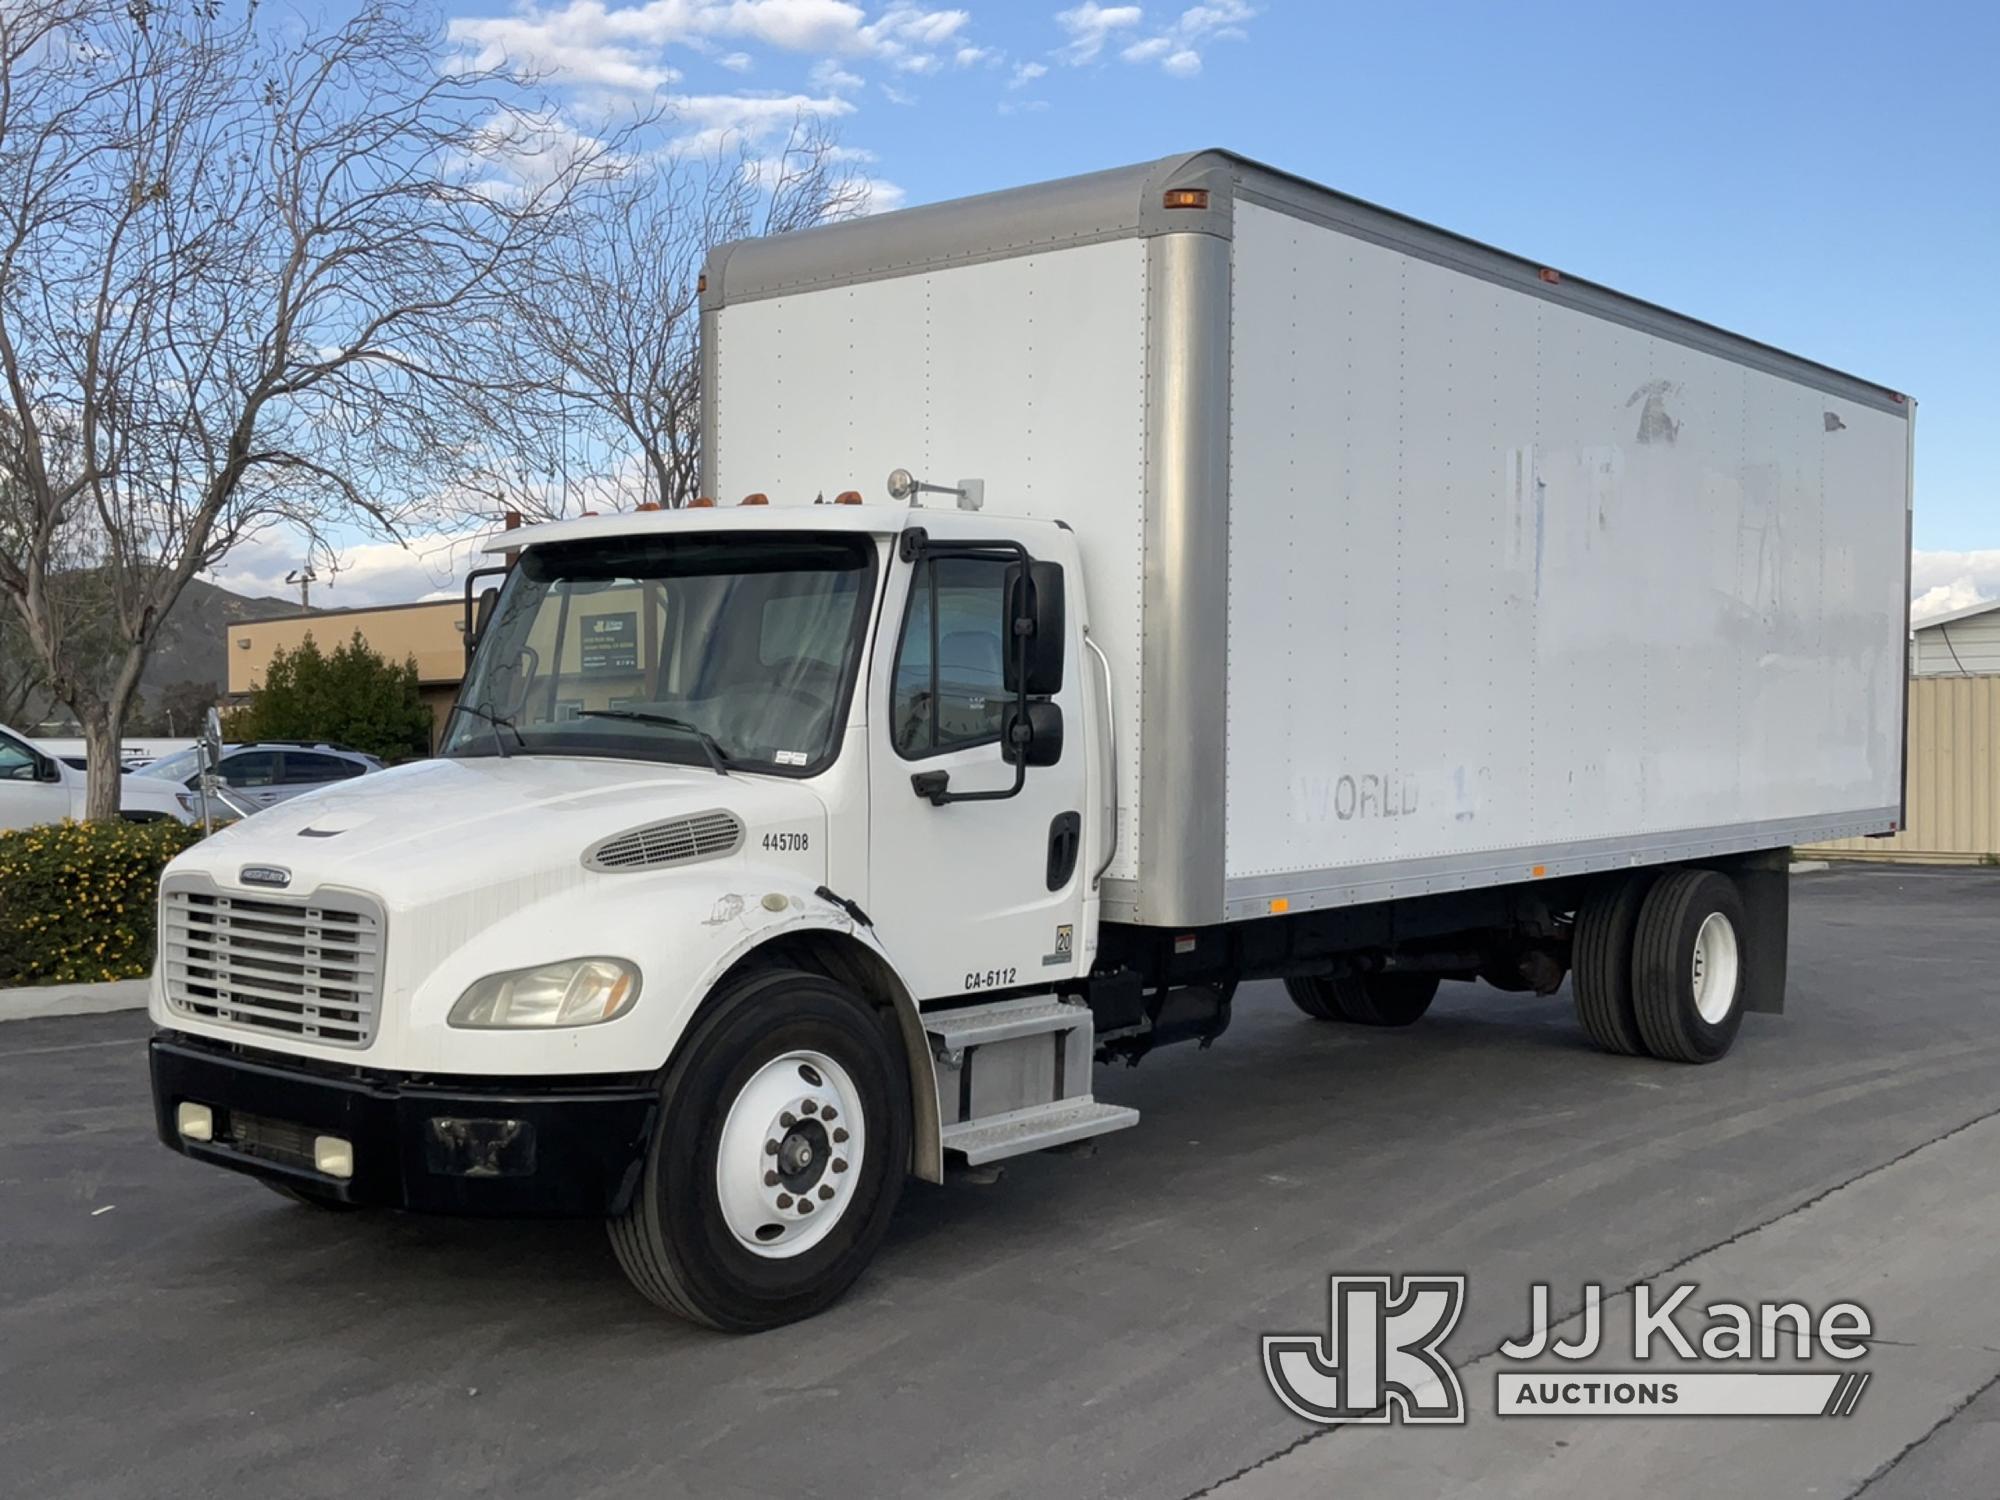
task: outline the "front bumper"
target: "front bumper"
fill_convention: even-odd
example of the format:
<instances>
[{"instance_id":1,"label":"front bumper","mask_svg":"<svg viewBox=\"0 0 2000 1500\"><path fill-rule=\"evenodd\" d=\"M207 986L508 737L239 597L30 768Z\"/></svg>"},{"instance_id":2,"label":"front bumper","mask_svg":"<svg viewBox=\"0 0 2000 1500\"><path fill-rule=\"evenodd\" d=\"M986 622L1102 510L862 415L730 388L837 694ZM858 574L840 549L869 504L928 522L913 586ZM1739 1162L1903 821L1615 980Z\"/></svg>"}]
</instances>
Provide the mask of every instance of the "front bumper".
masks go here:
<instances>
[{"instance_id":1,"label":"front bumper","mask_svg":"<svg viewBox=\"0 0 2000 1500\"><path fill-rule=\"evenodd\" d=\"M511 1216L606 1216L623 1212L638 1184L660 1103L657 1083L645 1078L540 1080L520 1079L425 1081L355 1069L335 1070L169 1031L154 1036L149 1049L157 1131L164 1144L190 1157L345 1202L434 1213ZM351 1146L352 1176L334 1177L315 1166L314 1142L324 1135ZM212 1139L184 1139L178 1121L182 1103L205 1106L213 1113Z\"/></svg>"}]
</instances>

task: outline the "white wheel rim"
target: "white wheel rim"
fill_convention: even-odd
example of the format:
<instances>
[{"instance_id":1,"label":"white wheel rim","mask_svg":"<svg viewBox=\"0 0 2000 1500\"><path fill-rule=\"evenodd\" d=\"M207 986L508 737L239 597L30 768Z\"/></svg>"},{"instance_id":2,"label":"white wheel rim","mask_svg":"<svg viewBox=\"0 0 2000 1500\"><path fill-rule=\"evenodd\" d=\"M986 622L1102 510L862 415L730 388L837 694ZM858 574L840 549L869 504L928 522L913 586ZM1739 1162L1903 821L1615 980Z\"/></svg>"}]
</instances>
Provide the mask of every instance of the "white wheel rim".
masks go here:
<instances>
[{"instance_id":1,"label":"white wheel rim","mask_svg":"<svg viewBox=\"0 0 2000 1500\"><path fill-rule=\"evenodd\" d=\"M1739 945L1733 925L1724 914L1715 911L1707 917L1697 933L1692 961L1692 989L1695 1006L1702 1019L1712 1025L1722 1023L1735 1004L1740 970Z\"/></svg>"},{"instance_id":2,"label":"white wheel rim","mask_svg":"<svg viewBox=\"0 0 2000 1500\"><path fill-rule=\"evenodd\" d=\"M791 1051L763 1065L742 1087L726 1114L716 1162L717 1193L726 1224L740 1245L762 1258L783 1259L801 1254L824 1239L841 1219L855 1195L863 1161L865 1130L860 1097L848 1073L828 1057L813 1051Z\"/></svg>"}]
</instances>

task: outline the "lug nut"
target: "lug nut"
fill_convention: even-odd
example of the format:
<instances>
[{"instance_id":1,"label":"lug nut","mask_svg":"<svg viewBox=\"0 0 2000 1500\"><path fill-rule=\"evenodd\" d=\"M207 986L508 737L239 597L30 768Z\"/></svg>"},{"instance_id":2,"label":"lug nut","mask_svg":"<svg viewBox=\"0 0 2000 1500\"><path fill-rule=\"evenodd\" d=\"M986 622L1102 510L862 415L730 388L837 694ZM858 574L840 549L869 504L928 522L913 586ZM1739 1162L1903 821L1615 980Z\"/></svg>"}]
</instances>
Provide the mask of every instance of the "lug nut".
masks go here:
<instances>
[{"instance_id":1,"label":"lug nut","mask_svg":"<svg viewBox=\"0 0 2000 1500\"><path fill-rule=\"evenodd\" d=\"M843 1143L847 1141L849 1137L847 1131L843 1128L837 1128L833 1133L832 1139L837 1143Z\"/></svg>"},{"instance_id":2,"label":"lug nut","mask_svg":"<svg viewBox=\"0 0 2000 1500\"><path fill-rule=\"evenodd\" d=\"M765 1148L766 1155L776 1156L780 1149L780 1143L776 1140L767 1140Z\"/></svg>"},{"instance_id":3,"label":"lug nut","mask_svg":"<svg viewBox=\"0 0 2000 1500\"><path fill-rule=\"evenodd\" d=\"M776 1199L776 1204L779 1209L787 1209L791 1207L793 1203L792 1197L788 1194L780 1193Z\"/></svg>"},{"instance_id":4,"label":"lug nut","mask_svg":"<svg viewBox=\"0 0 2000 1500\"><path fill-rule=\"evenodd\" d=\"M815 1101L808 1099L801 1104L801 1113L807 1116L817 1114L819 1106Z\"/></svg>"},{"instance_id":5,"label":"lug nut","mask_svg":"<svg viewBox=\"0 0 2000 1500\"><path fill-rule=\"evenodd\" d=\"M824 1185L818 1189L818 1196L821 1201L830 1201L834 1196L834 1191L832 1187Z\"/></svg>"},{"instance_id":6,"label":"lug nut","mask_svg":"<svg viewBox=\"0 0 2000 1500\"><path fill-rule=\"evenodd\" d=\"M831 1106L827 1106L823 1111L823 1119L827 1121L832 1121L838 1118L837 1110Z\"/></svg>"},{"instance_id":7,"label":"lug nut","mask_svg":"<svg viewBox=\"0 0 2000 1500\"><path fill-rule=\"evenodd\" d=\"M814 1209L814 1205L809 1199L800 1199L798 1205L799 1212L803 1215L811 1213Z\"/></svg>"},{"instance_id":8,"label":"lug nut","mask_svg":"<svg viewBox=\"0 0 2000 1500\"><path fill-rule=\"evenodd\" d=\"M780 1125L788 1130L797 1124L797 1119L790 1111L782 1112L779 1119Z\"/></svg>"},{"instance_id":9,"label":"lug nut","mask_svg":"<svg viewBox=\"0 0 2000 1500\"><path fill-rule=\"evenodd\" d=\"M844 1173L848 1168L848 1162L844 1159L836 1158L832 1163L832 1170L837 1173Z\"/></svg>"},{"instance_id":10,"label":"lug nut","mask_svg":"<svg viewBox=\"0 0 2000 1500\"><path fill-rule=\"evenodd\" d=\"M766 1186L774 1186L778 1185L780 1178L779 1174L775 1171L767 1171L764 1175L763 1181Z\"/></svg>"}]
</instances>

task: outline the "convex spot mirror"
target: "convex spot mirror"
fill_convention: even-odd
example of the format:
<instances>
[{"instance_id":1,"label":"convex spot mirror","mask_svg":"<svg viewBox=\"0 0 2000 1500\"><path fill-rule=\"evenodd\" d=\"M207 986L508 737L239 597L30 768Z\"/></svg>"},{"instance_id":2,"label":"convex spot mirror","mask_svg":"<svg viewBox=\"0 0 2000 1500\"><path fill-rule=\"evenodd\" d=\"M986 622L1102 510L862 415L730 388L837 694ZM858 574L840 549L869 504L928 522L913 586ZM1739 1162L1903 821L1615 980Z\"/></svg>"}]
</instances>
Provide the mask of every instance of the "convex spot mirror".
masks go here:
<instances>
[{"instance_id":1,"label":"convex spot mirror","mask_svg":"<svg viewBox=\"0 0 2000 1500\"><path fill-rule=\"evenodd\" d=\"M1007 718L1008 729L1003 738L1003 757L1010 765L1020 758L1027 767L1048 767L1058 763L1062 753L1064 732L1062 711L1054 702L1030 701L1025 720L1010 708ZM1018 732L1025 727L1025 734Z\"/></svg>"}]
</instances>

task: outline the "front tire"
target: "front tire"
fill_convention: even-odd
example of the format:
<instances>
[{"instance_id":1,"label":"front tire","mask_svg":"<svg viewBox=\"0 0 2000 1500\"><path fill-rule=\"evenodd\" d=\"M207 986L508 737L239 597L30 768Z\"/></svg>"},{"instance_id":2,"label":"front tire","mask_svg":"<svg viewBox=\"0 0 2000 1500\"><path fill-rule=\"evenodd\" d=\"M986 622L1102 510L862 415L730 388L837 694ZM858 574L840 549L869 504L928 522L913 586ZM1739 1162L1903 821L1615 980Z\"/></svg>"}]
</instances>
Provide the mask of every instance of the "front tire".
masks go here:
<instances>
[{"instance_id":1,"label":"front tire","mask_svg":"<svg viewBox=\"0 0 2000 1500\"><path fill-rule=\"evenodd\" d=\"M836 1300L862 1272L885 1233L904 1181L911 1137L908 1079L893 1023L846 986L804 971L766 969L730 983L703 1012L668 1072L659 1121L640 1186L628 1211L610 1222L610 1237L620 1265L638 1290L669 1312L726 1331L757 1331L812 1316Z\"/></svg>"},{"instance_id":2,"label":"front tire","mask_svg":"<svg viewBox=\"0 0 2000 1500\"><path fill-rule=\"evenodd\" d=\"M1654 885L1641 906L1634 943L1632 976L1635 1019L1648 1051L1658 1058L1691 1063L1713 1062L1727 1053L1735 1038L1743 1015L1745 909L1733 880L1714 871L1685 869L1666 874Z\"/></svg>"},{"instance_id":3,"label":"front tire","mask_svg":"<svg viewBox=\"0 0 2000 1500\"><path fill-rule=\"evenodd\" d=\"M1441 983L1437 975L1402 973L1376 973L1338 978L1317 977L1286 979L1286 991L1301 1011L1317 1020L1340 1020L1368 1026L1399 1027L1411 1025L1426 1013Z\"/></svg>"}]
</instances>

